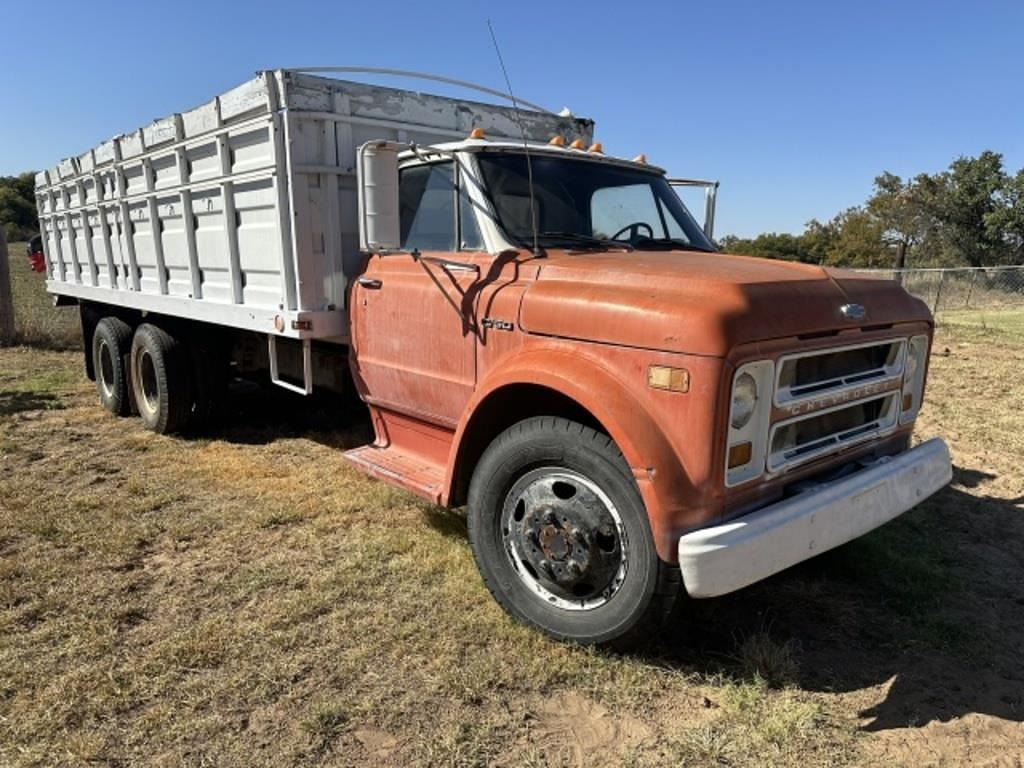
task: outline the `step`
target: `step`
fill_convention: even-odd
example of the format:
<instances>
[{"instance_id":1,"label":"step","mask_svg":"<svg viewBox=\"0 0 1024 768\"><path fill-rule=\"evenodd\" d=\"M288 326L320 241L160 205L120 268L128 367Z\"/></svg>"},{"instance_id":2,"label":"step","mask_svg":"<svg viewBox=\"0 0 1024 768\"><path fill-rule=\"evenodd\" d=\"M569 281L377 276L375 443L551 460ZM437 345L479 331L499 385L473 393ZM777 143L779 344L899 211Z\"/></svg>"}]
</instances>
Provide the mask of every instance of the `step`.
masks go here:
<instances>
[{"instance_id":1,"label":"step","mask_svg":"<svg viewBox=\"0 0 1024 768\"><path fill-rule=\"evenodd\" d=\"M346 459L364 472L409 491L436 504L440 503L441 492L446 468L430 462L417 454L406 453L395 447L381 447L374 445L369 445L347 451L343 454Z\"/></svg>"}]
</instances>

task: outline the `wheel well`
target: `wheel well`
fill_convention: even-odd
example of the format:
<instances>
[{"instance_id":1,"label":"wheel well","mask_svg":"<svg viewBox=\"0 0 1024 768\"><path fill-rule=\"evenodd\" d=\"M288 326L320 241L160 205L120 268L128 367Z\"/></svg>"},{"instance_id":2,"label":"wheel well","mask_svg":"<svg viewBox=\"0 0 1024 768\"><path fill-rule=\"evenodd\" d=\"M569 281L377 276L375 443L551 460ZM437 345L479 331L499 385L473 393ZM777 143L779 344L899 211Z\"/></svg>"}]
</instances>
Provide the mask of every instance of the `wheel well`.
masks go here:
<instances>
[{"instance_id":1,"label":"wheel well","mask_svg":"<svg viewBox=\"0 0 1024 768\"><path fill-rule=\"evenodd\" d=\"M531 384L513 384L498 389L491 393L477 407L463 435L455 465L454 478L449 506L459 506L465 503L472 473L480 457L493 440L503 431L519 421L536 416L557 416L572 420L608 435L608 430L584 407L570 397L547 387Z\"/></svg>"}]
</instances>

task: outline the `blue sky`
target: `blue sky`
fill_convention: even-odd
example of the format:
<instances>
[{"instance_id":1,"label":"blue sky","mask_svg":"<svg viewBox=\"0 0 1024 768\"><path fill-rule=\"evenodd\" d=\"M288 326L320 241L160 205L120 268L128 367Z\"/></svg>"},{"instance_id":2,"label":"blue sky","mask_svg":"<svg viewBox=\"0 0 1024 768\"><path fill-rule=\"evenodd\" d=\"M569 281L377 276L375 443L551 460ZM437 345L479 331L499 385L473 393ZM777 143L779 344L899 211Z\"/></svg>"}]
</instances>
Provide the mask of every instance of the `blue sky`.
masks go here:
<instances>
[{"instance_id":1,"label":"blue sky","mask_svg":"<svg viewBox=\"0 0 1024 768\"><path fill-rule=\"evenodd\" d=\"M267 67L354 64L430 71L503 89L503 82L485 22L492 19L515 90L528 100L594 118L607 153L628 156L641 152L676 175L716 178L722 182L716 233L750 235L765 231L800 231L807 219L828 217L868 196L873 177L884 169L903 175L942 169L956 156L991 149L1002 152L1011 171L1024 166L1024 2L796 2L532 3L416 2L411 4L289 1L134 3L50 1L7 3L2 15L7 36L0 58L0 94L8 118L0 123L0 176L45 166L155 118L199 104ZM420 85L420 89L448 93L452 90Z\"/></svg>"}]
</instances>

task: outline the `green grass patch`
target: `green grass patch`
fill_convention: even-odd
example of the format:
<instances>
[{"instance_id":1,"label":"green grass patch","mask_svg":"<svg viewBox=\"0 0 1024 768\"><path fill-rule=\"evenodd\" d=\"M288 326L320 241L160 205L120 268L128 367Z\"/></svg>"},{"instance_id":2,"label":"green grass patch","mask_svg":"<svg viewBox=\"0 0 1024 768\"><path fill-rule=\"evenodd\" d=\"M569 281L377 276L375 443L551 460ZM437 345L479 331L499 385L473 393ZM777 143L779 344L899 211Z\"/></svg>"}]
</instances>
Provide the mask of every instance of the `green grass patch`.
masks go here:
<instances>
[{"instance_id":1,"label":"green grass patch","mask_svg":"<svg viewBox=\"0 0 1024 768\"><path fill-rule=\"evenodd\" d=\"M944 310L937 316L937 323L940 328L964 339L987 340L996 340L1005 339L1019 344L1024 343L1024 308L1016 308L1010 309L1003 308L987 310Z\"/></svg>"}]
</instances>

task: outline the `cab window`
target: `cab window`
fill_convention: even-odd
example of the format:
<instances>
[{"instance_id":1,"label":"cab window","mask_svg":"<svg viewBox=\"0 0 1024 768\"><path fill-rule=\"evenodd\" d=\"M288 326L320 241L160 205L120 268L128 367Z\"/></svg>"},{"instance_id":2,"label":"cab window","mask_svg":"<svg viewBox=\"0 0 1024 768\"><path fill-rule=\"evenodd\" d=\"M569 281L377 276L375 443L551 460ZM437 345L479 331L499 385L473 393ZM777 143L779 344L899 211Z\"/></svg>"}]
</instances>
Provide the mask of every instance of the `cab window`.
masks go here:
<instances>
[{"instance_id":1,"label":"cab window","mask_svg":"<svg viewBox=\"0 0 1024 768\"><path fill-rule=\"evenodd\" d=\"M456 189L456 177L453 162L446 161L402 169L400 173L400 217L402 248L406 250L434 251L475 250L484 247L473 211L473 207L465 191Z\"/></svg>"}]
</instances>

